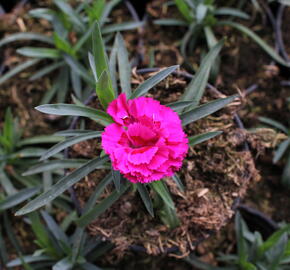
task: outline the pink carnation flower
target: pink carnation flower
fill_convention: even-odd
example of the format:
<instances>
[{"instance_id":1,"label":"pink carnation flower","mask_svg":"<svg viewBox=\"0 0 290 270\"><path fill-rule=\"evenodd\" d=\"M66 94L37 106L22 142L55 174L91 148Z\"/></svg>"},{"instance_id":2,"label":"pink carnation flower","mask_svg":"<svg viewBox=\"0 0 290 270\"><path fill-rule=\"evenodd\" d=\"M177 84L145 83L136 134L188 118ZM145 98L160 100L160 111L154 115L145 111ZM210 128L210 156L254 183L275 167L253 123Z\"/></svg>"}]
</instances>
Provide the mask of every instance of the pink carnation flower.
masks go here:
<instances>
[{"instance_id":1,"label":"pink carnation flower","mask_svg":"<svg viewBox=\"0 0 290 270\"><path fill-rule=\"evenodd\" d=\"M126 95L123 93L109 104L107 111L116 122L106 127L102 137L102 146L105 151L110 157L112 161L113 168L119 171L129 180L134 183L146 183L166 177L172 176L174 172L180 169L183 160L188 150L188 140L186 134L183 132L180 120L177 113L170 108L160 104L159 102L151 98L141 97L131 100L126 101Z\"/></svg>"}]
</instances>

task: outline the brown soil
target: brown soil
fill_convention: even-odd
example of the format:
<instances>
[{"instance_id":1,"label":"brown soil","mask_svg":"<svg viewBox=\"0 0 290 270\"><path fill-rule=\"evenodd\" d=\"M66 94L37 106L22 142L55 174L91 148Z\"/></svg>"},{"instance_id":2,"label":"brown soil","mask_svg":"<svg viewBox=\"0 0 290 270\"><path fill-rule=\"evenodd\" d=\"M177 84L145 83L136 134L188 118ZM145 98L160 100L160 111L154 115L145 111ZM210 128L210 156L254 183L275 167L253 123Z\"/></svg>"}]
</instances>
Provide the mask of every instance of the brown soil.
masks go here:
<instances>
[{"instance_id":1,"label":"brown soil","mask_svg":"<svg viewBox=\"0 0 290 270\"><path fill-rule=\"evenodd\" d=\"M188 135L192 135L214 130L223 130L223 134L207 142L192 148L190 150L180 174L182 180L187 187L184 193L179 190L171 179L166 179L166 183L170 189L175 201L178 216L181 221L181 226L171 231L156 218L151 218L147 213L140 198L135 192L129 191L124 195L107 211L89 226L89 232L93 235L100 235L117 245L111 254L121 259L128 251L131 245L144 246L148 254L156 255L161 254L173 247L178 246L184 256L194 248L194 243L199 241L218 231L227 223L233 214L232 206L236 198L244 196L250 182L260 178L256 170L250 153L242 150L246 136L241 136L241 130L237 129L232 119L233 105L231 108L208 118L190 125L185 130ZM164 103L172 102L178 99L186 84L182 78L170 77L153 90L148 96L152 96ZM79 183L76 187L82 200L90 194L93 189L106 173L95 172L83 182ZM109 195L113 187L111 185L103 195L101 199ZM202 102L213 98L208 94ZM141 80L140 75L134 80ZM80 147L80 154L85 154Z\"/></svg>"}]
</instances>

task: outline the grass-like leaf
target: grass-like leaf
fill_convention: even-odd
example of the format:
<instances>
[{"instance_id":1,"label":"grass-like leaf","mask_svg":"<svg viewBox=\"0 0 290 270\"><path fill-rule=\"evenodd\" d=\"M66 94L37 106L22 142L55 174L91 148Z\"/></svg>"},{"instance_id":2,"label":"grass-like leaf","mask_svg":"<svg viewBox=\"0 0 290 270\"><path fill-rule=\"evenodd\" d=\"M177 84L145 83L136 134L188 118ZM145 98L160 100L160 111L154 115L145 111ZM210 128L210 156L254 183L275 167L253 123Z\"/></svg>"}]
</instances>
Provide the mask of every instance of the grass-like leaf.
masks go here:
<instances>
[{"instance_id":1,"label":"grass-like leaf","mask_svg":"<svg viewBox=\"0 0 290 270\"><path fill-rule=\"evenodd\" d=\"M35 65L36 64L41 60L39 59L32 59L34 60L29 60L13 68L2 76L1 76L0 80L0 84L4 83L6 81L20 72L31 66Z\"/></svg>"},{"instance_id":2,"label":"grass-like leaf","mask_svg":"<svg viewBox=\"0 0 290 270\"><path fill-rule=\"evenodd\" d=\"M53 42L52 38L46 36L41 34L29 32L24 32L26 33L17 33L7 36L0 40L0 47L6 44L17 41L27 40L31 40L45 42L43 43L53 44Z\"/></svg>"},{"instance_id":3,"label":"grass-like leaf","mask_svg":"<svg viewBox=\"0 0 290 270\"><path fill-rule=\"evenodd\" d=\"M177 112L181 111L186 108L190 106L191 105L193 105L193 101L178 101L176 102L171 103L165 105L171 108L171 109Z\"/></svg>"},{"instance_id":4,"label":"grass-like leaf","mask_svg":"<svg viewBox=\"0 0 290 270\"><path fill-rule=\"evenodd\" d=\"M87 31L86 27L78 13L65 1L63 0L54 0L55 5L57 5L60 10L67 15L68 15L68 19L75 25L83 32Z\"/></svg>"},{"instance_id":5,"label":"grass-like leaf","mask_svg":"<svg viewBox=\"0 0 290 270\"><path fill-rule=\"evenodd\" d=\"M223 41L219 41L216 45L212 47L208 53L204 58L199 69L192 80L189 85L186 89L180 100L182 101L186 101L193 100L193 104L192 107L194 107L198 105L203 95L209 76L211 68L213 64L223 45Z\"/></svg>"},{"instance_id":6,"label":"grass-like leaf","mask_svg":"<svg viewBox=\"0 0 290 270\"><path fill-rule=\"evenodd\" d=\"M281 143L280 144L274 154L273 163L275 163L279 161L284 154L288 148L290 144L290 138L288 138L288 139L284 141Z\"/></svg>"},{"instance_id":7,"label":"grass-like leaf","mask_svg":"<svg viewBox=\"0 0 290 270\"><path fill-rule=\"evenodd\" d=\"M118 43L117 52L118 64L120 77L120 81L122 92L126 93L126 95L128 98L131 94L131 66L129 60L128 52L126 48L124 40L120 33L118 33L116 38Z\"/></svg>"},{"instance_id":8,"label":"grass-like leaf","mask_svg":"<svg viewBox=\"0 0 290 270\"><path fill-rule=\"evenodd\" d=\"M48 74L56 69L57 69L63 66L64 65L64 61L60 61L60 62L53 63L49 65L48 65L34 73L30 78L30 80L35 80L40 78Z\"/></svg>"},{"instance_id":9,"label":"grass-like leaf","mask_svg":"<svg viewBox=\"0 0 290 270\"><path fill-rule=\"evenodd\" d=\"M21 140L18 144L18 146L21 146L33 144L43 144L56 143L61 141L65 138L61 136L45 135L40 135L38 136L37 136Z\"/></svg>"},{"instance_id":10,"label":"grass-like leaf","mask_svg":"<svg viewBox=\"0 0 290 270\"><path fill-rule=\"evenodd\" d=\"M96 201L102 193L106 187L106 186L112 182L113 178L112 174L110 172L97 186L95 189L94 193L91 195L89 199L85 205L83 209L83 214L85 214L90 211L93 207L95 205Z\"/></svg>"},{"instance_id":11,"label":"grass-like leaf","mask_svg":"<svg viewBox=\"0 0 290 270\"><path fill-rule=\"evenodd\" d=\"M190 22L194 19L193 18L191 14L190 9L188 5L185 0L175 0L175 3L178 9L184 18L189 22Z\"/></svg>"},{"instance_id":12,"label":"grass-like leaf","mask_svg":"<svg viewBox=\"0 0 290 270\"><path fill-rule=\"evenodd\" d=\"M84 130L70 129L72 130L67 130L59 131L54 134L57 136L62 136L64 137L77 136L81 135L91 132L95 131L93 130Z\"/></svg>"},{"instance_id":13,"label":"grass-like leaf","mask_svg":"<svg viewBox=\"0 0 290 270\"><path fill-rule=\"evenodd\" d=\"M169 208L174 209L175 209L174 203L172 199L168 189L165 184L162 180L158 181L154 181L149 184L152 189L161 197L163 201Z\"/></svg>"},{"instance_id":14,"label":"grass-like leaf","mask_svg":"<svg viewBox=\"0 0 290 270\"><path fill-rule=\"evenodd\" d=\"M35 187L31 188L27 188L20 191L13 195L7 197L3 200L0 201L0 212L13 207L21 203L35 195L39 190L39 188L38 187Z\"/></svg>"},{"instance_id":15,"label":"grass-like leaf","mask_svg":"<svg viewBox=\"0 0 290 270\"><path fill-rule=\"evenodd\" d=\"M56 59L60 57L60 52L56 49L50 48L46 48L28 47L22 47L24 48L17 49L17 53L29 57L41 58L45 58Z\"/></svg>"},{"instance_id":16,"label":"grass-like leaf","mask_svg":"<svg viewBox=\"0 0 290 270\"><path fill-rule=\"evenodd\" d=\"M221 132L223 131L215 131L213 132L209 132L192 136L188 138L189 140L189 145L192 146L196 145L203 142L213 138L223 133Z\"/></svg>"},{"instance_id":17,"label":"grass-like leaf","mask_svg":"<svg viewBox=\"0 0 290 270\"><path fill-rule=\"evenodd\" d=\"M46 223L48 228L58 242L59 243L61 242L60 246L65 245L64 252L65 254L66 249L69 249L69 245L70 245L68 237L66 235L53 218L45 211L41 211L41 214Z\"/></svg>"},{"instance_id":18,"label":"grass-like leaf","mask_svg":"<svg viewBox=\"0 0 290 270\"><path fill-rule=\"evenodd\" d=\"M92 119L96 121L101 120L103 124L107 125L111 123L112 121L111 117L106 113L100 110L95 109L88 107L75 105L73 104L64 104L60 103L62 104L47 104L41 105L35 108L37 110L44 113L51 114L59 115L74 116L78 116L87 117Z\"/></svg>"},{"instance_id":19,"label":"grass-like leaf","mask_svg":"<svg viewBox=\"0 0 290 270\"><path fill-rule=\"evenodd\" d=\"M223 7L216 9L214 12L215 15L221 15L232 16L244 19L250 19L250 16L246 13L238 9L226 7Z\"/></svg>"},{"instance_id":20,"label":"grass-like leaf","mask_svg":"<svg viewBox=\"0 0 290 270\"><path fill-rule=\"evenodd\" d=\"M50 256L46 255L38 255L40 256L34 255L27 255L22 257L22 260L19 258L14 259L10 261L5 265L10 268L11 267L21 266L23 261L27 263L33 263L42 262L51 261L53 260Z\"/></svg>"},{"instance_id":21,"label":"grass-like leaf","mask_svg":"<svg viewBox=\"0 0 290 270\"><path fill-rule=\"evenodd\" d=\"M86 69L82 64L72 57L71 56L67 54L63 54L64 59L65 61L75 73L79 74L83 79L91 85L93 86L95 83L94 79L91 77Z\"/></svg>"},{"instance_id":22,"label":"grass-like leaf","mask_svg":"<svg viewBox=\"0 0 290 270\"><path fill-rule=\"evenodd\" d=\"M287 160L287 161L284 168L282 176L282 183L285 187L290 188L290 155L289 153Z\"/></svg>"},{"instance_id":23,"label":"grass-like leaf","mask_svg":"<svg viewBox=\"0 0 290 270\"><path fill-rule=\"evenodd\" d=\"M282 65L289 67L290 67L290 63L287 63L283 58L278 55L278 53L263 40L256 34L253 31L246 27L238 23L230 21L220 21L216 23L220 25L225 25L230 26L238 30L248 36L253 40L270 56L276 61Z\"/></svg>"},{"instance_id":24,"label":"grass-like leaf","mask_svg":"<svg viewBox=\"0 0 290 270\"><path fill-rule=\"evenodd\" d=\"M115 187L118 193L119 191L120 193L121 183L121 175L119 171L115 171L112 167L112 172L113 180Z\"/></svg>"},{"instance_id":25,"label":"grass-like leaf","mask_svg":"<svg viewBox=\"0 0 290 270\"><path fill-rule=\"evenodd\" d=\"M144 22L142 21L134 22L126 22L115 24L108 25L103 27L102 29L102 33L105 34L107 34L115 32L122 31L133 30L139 27L143 26Z\"/></svg>"},{"instance_id":26,"label":"grass-like leaf","mask_svg":"<svg viewBox=\"0 0 290 270\"><path fill-rule=\"evenodd\" d=\"M152 217L154 217L154 215L153 204L148 191L145 185L143 184L137 183L137 189L144 204L147 210Z\"/></svg>"},{"instance_id":27,"label":"grass-like leaf","mask_svg":"<svg viewBox=\"0 0 290 270\"><path fill-rule=\"evenodd\" d=\"M121 192L114 191L106 198L86 213L79 218L76 222L80 227L84 227L88 225L89 223L95 219L112 206L112 204L118 200L121 196L128 188L130 186L129 183L125 183L127 184L122 185L120 191Z\"/></svg>"},{"instance_id":28,"label":"grass-like leaf","mask_svg":"<svg viewBox=\"0 0 290 270\"><path fill-rule=\"evenodd\" d=\"M156 74L145 81L140 85L137 88L132 94L130 97L130 99L136 98L144 95L152 88L168 76L173 72L180 66L176 65L168 68L164 69Z\"/></svg>"},{"instance_id":29,"label":"grass-like leaf","mask_svg":"<svg viewBox=\"0 0 290 270\"><path fill-rule=\"evenodd\" d=\"M98 23L95 23L92 39L93 54L96 73L98 81L96 90L98 97L105 109L107 107L108 103L112 101L115 97L115 93L113 89L112 82L109 69L108 61L102 36Z\"/></svg>"},{"instance_id":30,"label":"grass-like leaf","mask_svg":"<svg viewBox=\"0 0 290 270\"><path fill-rule=\"evenodd\" d=\"M180 190L183 192L185 191L185 187L183 183L182 182L182 181L178 175L178 174L175 173L172 177L172 178Z\"/></svg>"},{"instance_id":31,"label":"grass-like leaf","mask_svg":"<svg viewBox=\"0 0 290 270\"><path fill-rule=\"evenodd\" d=\"M157 19L159 20L154 20L154 24L168 26L186 26L189 24L186 21L177 19Z\"/></svg>"},{"instance_id":32,"label":"grass-like leaf","mask_svg":"<svg viewBox=\"0 0 290 270\"><path fill-rule=\"evenodd\" d=\"M117 62L118 46L118 42L117 37L116 35L112 49L110 54L109 63L108 62L111 77L112 81L112 85L115 93L115 98L118 94L117 77L117 72L116 68Z\"/></svg>"},{"instance_id":33,"label":"grass-like leaf","mask_svg":"<svg viewBox=\"0 0 290 270\"><path fill-rule=\"evenodd\" d=\"M94 131L89 133L80 135L79 136L71 137L65 140L60 142L52 147L43 154L40 160L44 160L49 158L50 157L75 144L83 141L99 137L101 136L102 132L98 131Z\"/></svg>"},{"instance_id":34,"label":"grass-like leaf","mask_svg":"<svg viewBox=\"0 0 290 270\"><path fill-rule=\"evenodd\" d=\"M110 102L114 99L115 95L114 91L112 88L112 84L109 73L105 70L104 70L101 75L99 79L96 84L96 93L100 101L100 102L104 109L106 109Z\"/></svg>"},{"instance_id":35,"label":"grass-like leaf","mask_svg":"<svg viewBox=\"0 0 290 270\"><path fill-rule=\"evenodd\" d=\"M48 161L44 163L43 162L39 164L35 165L21 175L26 176L41 173L49 171L54 171L59 169L72 168L78 168L80 167L88 161L84 159L64 159L60 160L56 160Z\"/></svg>"},{"instance_id":36,"label":"grass-like leaf","mask_svg":"<svg viewBox=\"0 0 290 270\"><path fill-rule=\"evenodd\" d=\"M209 115L221 109L233 101L238 97L238 95L234 95L229 97L219 99L200 106L193 109L180 115L181 120L183 125L186 125Z\"/></svg>"},{"instance_id":37,"label":"grass-like leaf","mask_svg":"<svg viewBox=\"0 0 290 270\"><path fill-rule=\"evenodd\" d=\"M60 179L56 184L52 186L50 190L42 194L30 202L25 206L16 212L15 215L23 215L32 212L37 209L45 205L53 200L69 188L80 180L91 172L95 170L98 166L102 165L110 159L106 156L101 158L96 158L90 161L81 167L77 169L70 174Z\"/></svg>"},{"instance_id":38,"label":"grass-like leaf","mask_svg":"<svg viewBox=\"0 0 290 270\"><path fill-rule=\"evenodd\" d=\"M279 122L275 120L265 117L259 117L259 120L263 123L273 127L287 134L288 134L289 131L286 126L285 126Z\"/></svg>"}]
</instances>

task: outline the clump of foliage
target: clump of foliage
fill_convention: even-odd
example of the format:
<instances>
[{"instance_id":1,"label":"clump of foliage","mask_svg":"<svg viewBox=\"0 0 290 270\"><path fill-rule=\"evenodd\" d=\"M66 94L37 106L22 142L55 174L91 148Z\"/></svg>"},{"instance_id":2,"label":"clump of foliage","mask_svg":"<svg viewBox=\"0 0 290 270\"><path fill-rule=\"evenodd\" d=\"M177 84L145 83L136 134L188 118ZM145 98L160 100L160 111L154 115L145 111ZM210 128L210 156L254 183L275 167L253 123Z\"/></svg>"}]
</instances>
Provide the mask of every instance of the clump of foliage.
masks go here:
<instances>
[{"instance_id":1,"label":"clump of foliage","mask_svg":"<svg viewBox=\"0 0 290 270\"><path fill-rule=\"evenodd\" d=\"M286 135L284 140L279 144L274 154L273 161L273 163L277 163L279 161L283 158L285 158L286 162L283 172L282 177L282 184L289 188L290 186L290 128L287 127L281 123L275 120L268 118L264 117L260 117L259 120L263 123L276 129L282 132ZM290 99L288 99L289 101L289 105L290 103Z\"/></svg>"},{"instance_id":2,"label":"clump of foliage","mask_svg":"<svg viewBox=\"0 0 290 270\"><path fill-rule=\"evenodd\" d=\"M94 26L95 21L98 21L102 29L102 33L106 35L106 39L109 40L114 32L138 28L143 23L134 21L115 24L110 24L109 16L113 8L121 2L121 0L112 0L108 2L104 0L88 2L89 1L81 2L74 8L69 2L62 0L53 0L57 10L46 8L41 8L30 10L29 15L35 18L44 19L50 22L53 29L52 37L48 37L42 34L29 32L12 34L4 38L0 41L0 46L6 45L16 41L25 40L38 41L43 43L48 47L23 47L16 50L21 55L34 58L25 62L14 68L1 77L0 84L21 71L42 61L49 60L51 63L41 68L30 77L30 80L35 80L47 75L52 72L57 70L58 74L53 82L51 89L44 96L41 103L48 103L55 97L58 102L64 102L71 88L75 96L84 101L90 93L91 89L94 85L94 81L88 69L87 52L90 47L90 39Z\"/></svg>"},{"instance_id":3,"label":"clump of foliage","mask_svg":"<svg viewBox=\"0 0 290 270\"><path fill-rule=\"evenodd\" d=\"M18 119L13 119L13 116L9 107L6 112L2 130L0 130L0 177L1 179L0 184L1 188L0 195L0 213L17 205L36 194L40 189L41 178L37 177L25 177L21 174L32 165L36 163L37 159L47 151L47 149L32 145L47 144L54 143L59 141L63 138L59 136L37 136L26 139L22 138L22 131L18 123Z\"/></svg>"},{"instance_id":4,"label":"clump of foliage","mask_svg":"<svg viewBox=\"0 0 290 270\"><path fill-rule=\"evenodd\" d=\"M237 247L237 254L223 255L217 259L222 262L227 266L223 267L217 267L209 265L198 260L195 256L191 256L186 259L186 261L200 269L207 270L264 270L268 269L275 270L283 270L289 269L290 257L290 241L289 237L290 229L290 225L284 225L267 239L263 240L262 236L258 231L252 232L249 230L247 225L241 216L238 211L235 218L235 227Z\"/></svg>"},{"instance_id":5,"label":"clump of foliage","mask_svg":"<svg viewBox=\"0 0 290 270\"><path fill-rule=\"evenodd\" d=\"M43 223L38 212L30 213L28 221L35 238L34 242L38 248L34 252L33 254L25 255L19 252L19 257L7 262L6 265L9 268L23 266L25 270L38 269L52 269L54 270L67 269L101 270L95 265L95 261L107 251L112 248L112 244L105 242L97 238L89 238L83 229L75 228L74 233L68 233L74 217L77 213L75 211L65 217L62 223L58 225L54 218L45 211L41 211L41 216L45 223Z\"/></svg>"},{"instance_id":6,"label":"clump of foliage","mask_svg":"<svg viewBox=\"0 0 290 270\"><path fill-rule=\"evenodd\" d=\"M131 87L131 70L127 51L123 39L119 33L116 38L108 61L100 29L97 24L93 33L93 52L89 54L89 59L94 76L97 97L105 109L111 101L118 96L117 73L117 65L120 80L121 92L125 93L131 99L143 96L158 83L176 70L178 66L173 66L162 70L142 83L132 92ZM129 189L138 191L149 213L154 216L154 205L158 204L158 214L163 222L173 228L178 226L179 222L175 212L175 207L165 181L156 181L149 184L131 183L122 176L119 171L112 170L98 185L89 201L95 202L108 184L113 182L116 189L105 199L98 204L82 211L81 216L74 220L80 227L84 227L110 207L121 195ZM222 41L215 45L201 64L200 68L179 101L167 105L179 114L183 127L211 114L222 108L233 101L237 96L233 96L216 100L199 106L199 104L206 86L212 64L222 47ZM111 167L109 157L103 153L98 157L88 161L71 173L58 180L48 191L31 201L15 214L19 215L27 214L47 204L91 172L102 166ZM75 98L75 104L50 104L38 106L37 110L50 114L86 117L105 127L113 123L112 118L104 111L88 107ZM80 130L68 130L60 133L64 136L68 136L69 138L57 144L42 155L41 160L45 160L74 144L92 138L101 137L102 131ZM189 138L189 144L193 146L218 135L222 132L217 131L197 135ZM182 190L184 188L180 179L176 174L173 178ZM153 203L147 188L151 188L156 196ZM35 169L31 168L30 173ZM49 162L59 162L53 160ZM40 164L36 166L45 166Z\"/></svg>"},{"instance_id":7,"label":"clump of foliage","mask_svg":"<svg viewBox=\"0 0 290 270\"><path fill-rule=\"evenodd\" d=\"M171 18L155 20L156 24L167 26L182 26L188 29L181 41L181 53L186 56L188 49L191 54L193 52L197 43L205 39L210 50L218 41L215 34L215 28L218 26L228 26L233 28L248 36L254 41L267 53L276 61L282 65L289 66L289 64L272 48L256 34L251 30L245 26L237 22L232 22L232 18L249 19L249 16L244 12L238 9L229 7L218 7L214 0L175 0L174 2L182 17L182 19L175 19ZM216 63L216 70L218 70L219 60ZM229 19L227 20L223 19L226 15Z\"/></svg>"}]
</instances>

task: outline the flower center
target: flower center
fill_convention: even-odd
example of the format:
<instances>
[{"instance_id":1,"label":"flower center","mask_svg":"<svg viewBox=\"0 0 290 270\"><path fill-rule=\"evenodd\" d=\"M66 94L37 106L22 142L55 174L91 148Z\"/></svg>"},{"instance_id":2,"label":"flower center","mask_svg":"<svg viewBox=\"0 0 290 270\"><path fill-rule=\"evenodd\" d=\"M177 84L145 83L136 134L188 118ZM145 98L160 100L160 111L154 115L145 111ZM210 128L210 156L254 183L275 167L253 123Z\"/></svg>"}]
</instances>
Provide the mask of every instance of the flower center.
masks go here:
<instances>
[{"instance_id":1,"label":"flower center","mask_svg":"<svg viewBox=\"0 0 290 270\"><path fill-rule=\"evenodd\" d=\"M139 148L147 146L153 146L155 145L159 138L158 133L156 133L153 129L153 127L149 127L140 123L134 123L128 126L127 135L130 143L130 147L135 148Z\"/></svg>"}]
</instances>

